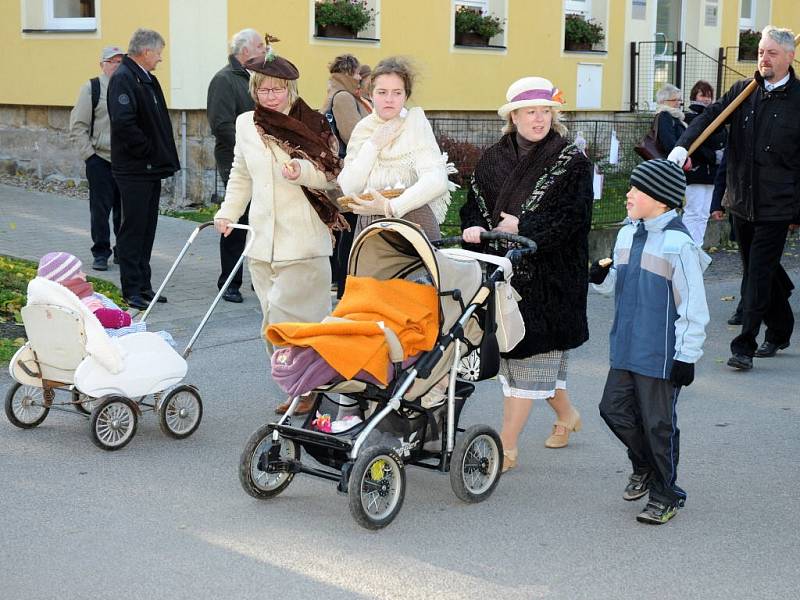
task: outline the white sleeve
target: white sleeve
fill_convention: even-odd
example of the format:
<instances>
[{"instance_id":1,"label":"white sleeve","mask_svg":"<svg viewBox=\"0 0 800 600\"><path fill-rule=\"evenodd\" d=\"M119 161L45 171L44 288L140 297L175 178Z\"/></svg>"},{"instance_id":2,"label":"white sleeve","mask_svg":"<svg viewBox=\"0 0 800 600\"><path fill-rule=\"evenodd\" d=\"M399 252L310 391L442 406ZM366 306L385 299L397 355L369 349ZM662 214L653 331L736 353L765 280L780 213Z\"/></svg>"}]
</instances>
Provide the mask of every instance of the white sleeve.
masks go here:
<instances>
[{"instance_id":1,"label":"white sleeve","mask_svg":"<svg viewBox=\"0 0 800 600\"><path fill-rule=\"evenodd\" d=\"M701 262L700 250L692 243L682 245L679 254L671 255L674 270L672 280L678 318L675 323L675 350L674 359L688 363L696 363L703 354L702 347L706 337L705 328L710 319L706 299Z\"/></svg>"},{"instance_id":2,"label":"white sleeve","mask_svg":"<svg viewBox=\"0 0 800 600\"><path fill-rule=\"evenodd\" d=\"M368 139L359 145L353 143L358 127L356 125L345 159L343 168L338 176L338 182L343 194L358 194L364 191L369 177L379 153L378 148Z\"/></svg>"}]
</instances>

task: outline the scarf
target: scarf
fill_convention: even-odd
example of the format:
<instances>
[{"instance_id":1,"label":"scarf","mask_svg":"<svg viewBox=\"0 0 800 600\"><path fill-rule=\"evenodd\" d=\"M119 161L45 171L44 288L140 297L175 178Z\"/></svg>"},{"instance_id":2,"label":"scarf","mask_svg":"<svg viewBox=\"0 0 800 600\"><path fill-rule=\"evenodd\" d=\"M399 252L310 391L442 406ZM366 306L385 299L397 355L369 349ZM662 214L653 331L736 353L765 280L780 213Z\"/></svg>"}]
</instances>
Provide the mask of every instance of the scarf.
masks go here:
<instances>
[{"instance_id":1,"label":"scarf","mask_svg":"<svg viewBox=\"0 0 800 600\"><path fill-rule=\"evenodd\" d=\"M568 143L562 136L551 129L543 139L535 144L529 152L518 157L518 149L515 132L504 135L498 143L486 150L476 167L474 179L482 197L493 206L489 225L494 226L501 221L500 213L504 212L519 217L525 203L534 190L537 184L554 164Z\"/></svg>"},{"instance_id":2,"label":"scarf","mask_svg":"<svg viewBox=\"0 0 800 600\"><path fill-rule=\"evenodd\" d=\"M668 106L667 105L659 104L656 109L656 115L665 112L669 114L673 117L679 120L685 127L684 119L685 121L685 116L683 112L679 109Z\"/></svg>"},{"instance_id":3,"label":"scarf","mask_svg":"<svg viewBox=\"0 0 800 600\"><path fill-rule=\"evenodd\" d=\"M309 107L302 99L298 98L291 106L288 115L268 109L256 104L254 115L254 121L258 132L268 149L270 142L275 143L291 157L310 161L323 173L328 181L333 181L341 170L341 162L338 157L338 143L323 115ZM340 212L337 205L327 197L323 191L300 186L306 197L322 221L332 230L350 229Z\"/></svg>"},{"instance_id":4,"label":"scarf","mask_svg":"<svg viewBox=\"0 0 800 600\"><path fill-rule=\"evenodd\" d=\"M70 290L77 296L82 299L92 295L94 292L92 284L86 281L85 277L76 277L71 279L61 282L62 285Z\"/></svg>"}]
</instances>

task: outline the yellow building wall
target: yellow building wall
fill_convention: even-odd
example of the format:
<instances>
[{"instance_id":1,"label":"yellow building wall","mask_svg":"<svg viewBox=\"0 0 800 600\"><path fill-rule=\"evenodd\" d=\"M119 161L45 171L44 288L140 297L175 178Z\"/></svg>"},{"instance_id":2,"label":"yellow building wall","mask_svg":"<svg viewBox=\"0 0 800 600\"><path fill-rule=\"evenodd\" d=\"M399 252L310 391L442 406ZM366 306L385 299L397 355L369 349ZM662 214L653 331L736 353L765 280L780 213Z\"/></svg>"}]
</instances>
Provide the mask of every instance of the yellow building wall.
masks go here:
<instances>
[{"instance_id":1,"label":"yellow building wall","mask_svg":"<svg viewBox=\"0 0 800 600\"><path fill-rule=\"evenodd\" d=\"M312 38L312 4L305 0L293 0L288 11L285 0L229 0L229 35L248 26L279 36L282 41L274 46L277 51L293 61L301 71L300 92L310 105L319 106L323 100L328 76L327 65L337 54L352 53L362 62L373 66L382 58L397 54L411 57L419 69L419 77L412 101L428 110L475 111L493 110L503 103L508 84L521 77L533 74L546 77L564 92L567 110L573 109L576 96L576 75L578 62L603 64L602 110L617 110L621 107L622 54L625 50L623 36L625 17L625 4L618 0L611 1L607 29L608 53L563 53L563 3L559 0L508 0L506 50L469 50L452 48L452 10L450 0L383 0L380 5L380 43L326 41Z\"/></svg>"},{"instance_id":2,"label":"yellow building wall","mask_svg":"<svg viewBox=\"0 0 800 600\"><path fill-rule=\"evenodd\" d=\"M778 27L791 29L796 35L800 33L800 0L772 0L770 24ZM738 46L739 20L740 5L739 0L724 0L724 7L722 12L723 24L722 45L726 47L731 46Z\"/></svg>"},{"instance_id":3,"label":"yellow building wall","mask_svg":"<svg viewBox=\"0 0 800 600\"><path fill-rule=\"evenodd\" d=\"M138 0L134 3L117 0L99 0L98 5L98 31L83 33L22 33L21 0L4 0L0 5L0 70L0 104L44 105L49 106L70 106L74 104L80 84L99 73L99 60L101 49L107 45L118 45L125 48L134 30L139 27L154 29L168 39L163 58L155 73L162 85L168 104L170 87L169 74L169 3L164 0Z\"/></svg>"}]
</instances>

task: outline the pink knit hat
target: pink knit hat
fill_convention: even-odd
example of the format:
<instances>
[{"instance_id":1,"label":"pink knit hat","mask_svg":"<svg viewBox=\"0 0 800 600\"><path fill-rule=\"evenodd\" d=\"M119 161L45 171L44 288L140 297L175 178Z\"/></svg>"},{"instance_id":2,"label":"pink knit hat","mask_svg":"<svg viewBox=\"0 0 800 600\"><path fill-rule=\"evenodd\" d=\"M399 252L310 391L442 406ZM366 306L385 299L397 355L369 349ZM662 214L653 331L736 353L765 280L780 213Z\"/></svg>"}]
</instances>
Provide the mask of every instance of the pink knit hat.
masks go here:
<instances>
[{"instance_id":1,"label":"pink knit hat","mask_svg":"<svg viewBox=\"0 0 800 600\"><path fill-rule=\"evenodd\" d=\"M37 271L37 275L58 283L74 278L81 272L82 262L75 256L65 252L52 252L45 255L40 259Z\"/></svg>"}]
</instances>

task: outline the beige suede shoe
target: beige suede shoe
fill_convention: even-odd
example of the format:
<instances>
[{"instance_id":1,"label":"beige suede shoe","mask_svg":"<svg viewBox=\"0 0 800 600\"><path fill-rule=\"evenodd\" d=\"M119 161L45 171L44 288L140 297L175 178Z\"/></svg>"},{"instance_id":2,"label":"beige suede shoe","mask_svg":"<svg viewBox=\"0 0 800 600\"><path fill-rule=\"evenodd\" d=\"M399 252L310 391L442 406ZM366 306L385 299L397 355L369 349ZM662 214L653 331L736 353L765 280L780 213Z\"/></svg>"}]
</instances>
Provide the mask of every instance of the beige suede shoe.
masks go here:
<instances>
[{"instance_id":1,"label":"beige suede shoe","mask_svg":"<svg viewBox=\"0 0 800 600\"><path fill-rule=\"evenodd\" d=\"M571 432L579 432L582 427L582 423L580 415L578 411L573 408L573 414L569 422L558 420L554 424L552 433L545 442L545 447L550 448L562 448L568 446L569 437ZM558 433L559 427L563 428L563 433Z\"/></svg>"},{"instance_id":2,"label":"beige suede shoe","mask_svg":"<svg viewBox=\"0 0 800 600\"><path fill-rule=\"evenodd\" d=\"M501 472L503 473L513 468L517 467L518 449L514 449L510 450L503 450L503 462Z\"/></svg>"}]
</instances>

